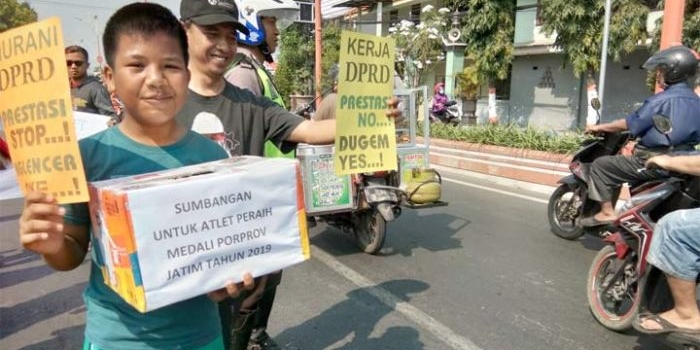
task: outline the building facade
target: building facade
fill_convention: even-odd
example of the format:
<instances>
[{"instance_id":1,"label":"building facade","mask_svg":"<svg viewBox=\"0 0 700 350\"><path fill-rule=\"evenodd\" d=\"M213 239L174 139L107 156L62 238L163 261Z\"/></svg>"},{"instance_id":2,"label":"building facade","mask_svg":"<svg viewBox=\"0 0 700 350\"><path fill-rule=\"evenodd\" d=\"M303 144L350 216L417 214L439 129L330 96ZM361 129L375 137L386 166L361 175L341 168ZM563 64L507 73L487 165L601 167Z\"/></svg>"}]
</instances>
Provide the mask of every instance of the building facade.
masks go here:
<instances>
[{"instance_id":1,"label":"building facade","mask_svg":"<svg viewBox=\"0 0 700 350\"><path fill-rule=\"evenodd\" d=\"M539 0L517 0L514 41L515 54L509 79L498 83L497 90L497 111L500 121L562 131L584 127L588 108L586 77L576 77L558 49L553 46L555 35L549 37L543 33L539 17ZM441 7L449 2L442 0L423 1L417 0L376 1L355 0L327 0L322 3L324 20L337 20L351 30L380 35L387 35L389 27L404 18L419 22L421 10L426 5ZM651 53L641 42L639 48L618 62L608 60L603 101L603 122L624 117L638 107L652 92L645 82L647 73L641 66ZM488 118L488 88L483 86L480 92L476 111L478 123L486 123ZM424 84L431 88L436 82L445 82L445 63L441 62L433 66L433 71L424 77ZM647 28L651 32L662 11L652 11L647 21ZM594 77L598 83L600 77ZM479 53L466 53L474 55Z\"/></svg>"}]
</instances>

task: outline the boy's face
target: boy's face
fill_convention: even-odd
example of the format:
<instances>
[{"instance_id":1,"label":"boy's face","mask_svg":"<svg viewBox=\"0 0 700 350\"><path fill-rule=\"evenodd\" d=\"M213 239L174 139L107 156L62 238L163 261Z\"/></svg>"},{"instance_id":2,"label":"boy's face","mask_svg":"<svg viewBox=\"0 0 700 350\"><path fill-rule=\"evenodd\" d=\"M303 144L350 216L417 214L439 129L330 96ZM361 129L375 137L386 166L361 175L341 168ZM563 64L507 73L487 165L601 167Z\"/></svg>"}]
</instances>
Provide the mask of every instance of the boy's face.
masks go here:
<instances>
[{"instance_id":1,"label":"boy's face","mask_svg":"<svg viewBox=\"0 0 700 350\"><path fill-rule=\"evenodd\" d=\"M235 56L237 48L236 35L236 31L232 23L223 23L207 26L201 26L193 23L189 23L184 26L187 33L191 66L195 70L210 76L223 76Z\"/></svg>"},{"instance_id":2,"label":"boy's face","mask_svg":"<svg viewBox=\"0 0 700 350\"><path fill-rule=\"evenodd\" d=\"M261 20L265 34L265 41L269 48L270 53L274 53L278 45L279 31L277 25L277 21L275 17L262 17Z\"/></svg>"},{"instance_id":3,"label":"boy's face","mask_svg":"<svg viewBox=\"0 0 700 350\"><path fill-rule=\"evenodd\" d=\"M158 126L172 121L185 102L187 95L187 87L190 75L184 60L181 47L178 40L164 33L157 33L146 37L135 34L127 34L119 36L114 59L114 67L107 67L104 75L108 85L113 87L125 106L126 117L132 118L140 124L150 126Z\"/></svg>"}]
</instances>

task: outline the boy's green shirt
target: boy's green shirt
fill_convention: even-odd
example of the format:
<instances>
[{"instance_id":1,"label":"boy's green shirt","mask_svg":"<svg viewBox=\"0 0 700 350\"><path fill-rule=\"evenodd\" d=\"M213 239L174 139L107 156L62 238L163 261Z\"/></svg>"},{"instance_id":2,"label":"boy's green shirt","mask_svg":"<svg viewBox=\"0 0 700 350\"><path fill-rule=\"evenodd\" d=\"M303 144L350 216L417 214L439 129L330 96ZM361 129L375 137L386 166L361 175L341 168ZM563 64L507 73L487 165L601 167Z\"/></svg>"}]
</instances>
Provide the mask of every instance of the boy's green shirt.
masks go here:
<instances>
[{"instance_id":1,"label":"boy's green shirt","mask_svg":"<svg viewBox=\"0 0 700 350\"><path fill-rule=\"evenodd\" d=\"M93 241L91 256L92 263L89 283L84 293L87 310L85 337L95 346L105 349L196 349L212 342L221 334L217 305L204 295L146 313L141 313L128 304L105 284L100 268L103 262L100 246ZM136 142L126 136L116 126L80 141L80 150L88 182L96 181L157 171L226 158L227 154L220 146L207 138L191 131L174 144L162 147L147 146ZM90 217L86 203L67 205L66 222L77 225L90 225Z\"/></svg>"}]
</instances>

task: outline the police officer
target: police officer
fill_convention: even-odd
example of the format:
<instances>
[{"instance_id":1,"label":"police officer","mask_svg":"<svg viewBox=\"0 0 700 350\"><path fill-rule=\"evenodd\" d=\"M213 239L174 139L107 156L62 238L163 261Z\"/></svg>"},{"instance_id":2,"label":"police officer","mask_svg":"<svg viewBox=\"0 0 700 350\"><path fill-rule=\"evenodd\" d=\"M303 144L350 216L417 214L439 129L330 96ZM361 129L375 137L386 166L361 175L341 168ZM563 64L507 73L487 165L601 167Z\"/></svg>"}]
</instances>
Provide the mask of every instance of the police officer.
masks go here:
<instances>
[{"instance_id":1,"label":"police officer","mask_svg":"<svg viewBox=\"0 0 700 350\"><path fill-rule=\"evenodd\" d=\"M278 47L280 31L289 25L298 17L299 7L293 0L235 0L239 11L239 20L249 31L249 35L239 31L237 36L238 48L232 64L224 77L231 83L241 88L249 90L259 96L264 96L285 108L283 100L275 86L271 75L264 65L264 62L273 63L272 55ZM231 334L231 350L243 350L274 349L278 348L266 331L277 288L281 280L282 271L259 278L253 292L242 297L241 308L233 318ZM265 157L284 157L295 158L294 151L284 154L275 145L268 141L265 145Z\"/></svg>"},{"instance_id":2,"label":"police officer","mask_svg":"<svg viewBox=\"0 0 700 350\"><path fill-rule=\"evenodd\" d=\"M259 96L265 96L285 108L284 103L275 86L271 75L264 65L264 61L270 64L274 62L272 55L278 47L280 31L290 25L298 17L299 7L293 0L236 0L240 15L240 22L246 26L250 33L246 35L240 31L237 36L238 50L231 67L225 76L228 81L241 88L249 90ZM283 156L293 158L293 152L283 155L272 143L267 143L265 149L265 156L278 157Z\"/></svg>"}]
</instances>

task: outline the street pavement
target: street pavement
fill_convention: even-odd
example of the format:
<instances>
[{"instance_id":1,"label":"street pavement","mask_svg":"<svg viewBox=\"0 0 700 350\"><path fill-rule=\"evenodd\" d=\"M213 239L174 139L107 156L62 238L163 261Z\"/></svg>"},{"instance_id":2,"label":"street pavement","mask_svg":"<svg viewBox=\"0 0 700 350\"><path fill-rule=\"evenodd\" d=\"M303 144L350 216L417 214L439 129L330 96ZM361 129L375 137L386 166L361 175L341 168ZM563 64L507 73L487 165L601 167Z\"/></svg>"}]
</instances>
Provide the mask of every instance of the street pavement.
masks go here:
<instances>
[{"instance_id":1,"label":"street pavement","mask_svg":"<svg viewBox=\"0 0 700 350\"><path fill-rule=\"evenodd\" d=\"M516 349L529 350L555 349L666 350L665 346L649 337L611 332L598 324L589 313L585 293L586 273L601 242L592 238L566 242L550 233L546 219L546 194L523 186L508 186L462 173L444 171L443 197L450 206L417 211L406 209L397 221L389 224L385 248L376 256L359 253L349 235L322 224L312 230L312 260L285 270L268 331L287 350L354 349L451 349L484 350ZM78 349L82 341L85 312L81 295L88 272L88 262L72 272L53 272L36 256L18 247L16 216L7 213L20 210L17 201L13 209L3 205L0 221L0 254L3 258L0 274L0 349Z\"/></svg>"}]
</instances>

